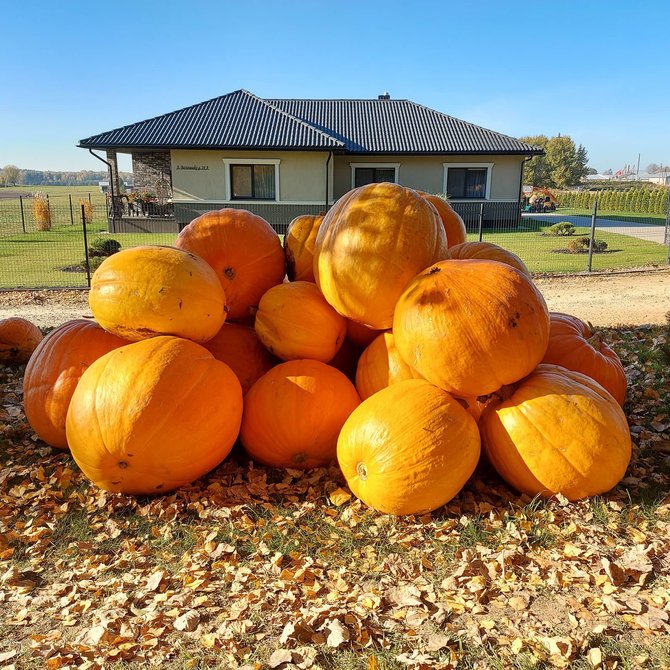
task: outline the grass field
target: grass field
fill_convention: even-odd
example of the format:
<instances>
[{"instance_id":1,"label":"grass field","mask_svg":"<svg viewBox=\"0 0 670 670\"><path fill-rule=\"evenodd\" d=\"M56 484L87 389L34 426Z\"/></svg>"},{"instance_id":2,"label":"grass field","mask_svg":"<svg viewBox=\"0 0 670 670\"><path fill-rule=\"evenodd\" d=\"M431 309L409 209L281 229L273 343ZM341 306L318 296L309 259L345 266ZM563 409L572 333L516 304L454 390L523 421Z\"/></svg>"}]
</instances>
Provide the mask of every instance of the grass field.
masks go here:
<instances>
[{"instance_id":1,"label":"grass field","mask_svg":"<svg viewBox=\"0 0 670 670\"><path fill-rule=\"evenodd\" d=\"M621 220L628 223L639 224L663 225L666 220L666 214L643 214L620 211L598 210L598 216L602 218ZM552 214L570 216L586 216L591 217L592 213L591 209L565 208L559 208Z\"/></svg>"}]
</instances>

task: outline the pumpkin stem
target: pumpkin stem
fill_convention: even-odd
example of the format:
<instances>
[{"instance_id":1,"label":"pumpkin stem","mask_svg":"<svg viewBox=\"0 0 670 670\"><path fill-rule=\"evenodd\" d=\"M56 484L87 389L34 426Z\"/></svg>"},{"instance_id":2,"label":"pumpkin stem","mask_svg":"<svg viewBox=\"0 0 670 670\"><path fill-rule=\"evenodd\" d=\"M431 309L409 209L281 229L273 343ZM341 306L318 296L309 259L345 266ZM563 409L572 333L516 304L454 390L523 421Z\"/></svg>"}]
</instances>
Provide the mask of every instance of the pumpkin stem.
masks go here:
<instances>
[{"instance_id":1,"label":"pumpkin stem","mask_svg":"<svg viewBox=\"0 0 670 670\"><path fill-rule=\"evenodd\" d=\"M595 331L591 336L592 337L587 338L588 343L595 349L598 350L601 348L602 342L602 338L599 332Z\"/></svg>"},{"instance_id":2,"label":"pumpkin stem","mask_svg":"<svg viewBox=\"0 0 670 670\"><path fill-rule=\"evenodd\" d=\"M360 480L364 481L367 479L368 475L367 469L364 463L360 462L359 462L356 467L357 474Z\"/></svg>"}]
</instances>

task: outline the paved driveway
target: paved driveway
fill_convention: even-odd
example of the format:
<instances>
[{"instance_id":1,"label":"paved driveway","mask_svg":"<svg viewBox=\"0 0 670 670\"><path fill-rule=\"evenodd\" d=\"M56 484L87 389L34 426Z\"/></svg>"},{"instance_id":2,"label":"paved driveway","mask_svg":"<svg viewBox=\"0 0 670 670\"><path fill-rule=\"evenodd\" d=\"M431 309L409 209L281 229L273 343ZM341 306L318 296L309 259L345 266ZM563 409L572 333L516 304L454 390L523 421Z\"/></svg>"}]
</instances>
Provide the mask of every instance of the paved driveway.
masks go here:
<instances>
[{"instance_id":1,"label":"paved driveway","mask_svg":"<svg viewBox=\"0 0 670 670\"><path fill-rule=\"evenodd\" d=\"M657 225L653 224L632 223L624 221L597 217L596 229L606 229L610 232L626 235L661 244L666 244L666 224L662 223ZM545 221L550 225L563 221L568 221L576 226L591 227L591 216L565 215L550 213L523 213L521 217L539 219Z\"/></svg>"}]
</instances>

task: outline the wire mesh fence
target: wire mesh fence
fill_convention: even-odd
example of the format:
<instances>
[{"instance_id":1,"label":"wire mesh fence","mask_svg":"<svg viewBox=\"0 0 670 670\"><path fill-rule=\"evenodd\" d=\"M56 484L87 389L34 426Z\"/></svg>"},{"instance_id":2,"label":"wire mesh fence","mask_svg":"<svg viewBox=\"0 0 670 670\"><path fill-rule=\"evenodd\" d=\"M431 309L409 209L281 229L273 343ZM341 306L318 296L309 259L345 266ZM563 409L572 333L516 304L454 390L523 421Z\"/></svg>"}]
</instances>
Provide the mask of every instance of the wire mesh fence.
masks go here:
<instances>
[{"instance_id":1,"label":"wire mesh fence","mask_svg":"<svg viewBox=\"0 0 670 670\"><path fill-rule=\"evenodd\" d=\"M518 254L533 273L561 273L663 267L670 265L670 227L666 201L664 213L634 214L600 208L593 198L586 207L560 207L554 211L522 211L518 202L492 202L452 203L466 223L469 241L479 239L495 243ZM0 190L0 290L37 288L88 287L90 275L104 258L100 253L114 247L113 241L122 249L144 244L173 244L177 234L168 232L109 232L115 229L110 221L111 205L101 192L77 192L42 195L27 194L5 198ZM148 210L144 222L137 230L147 231L164 223L165 217L153 220Z\"/></svg>"}]
</instances>

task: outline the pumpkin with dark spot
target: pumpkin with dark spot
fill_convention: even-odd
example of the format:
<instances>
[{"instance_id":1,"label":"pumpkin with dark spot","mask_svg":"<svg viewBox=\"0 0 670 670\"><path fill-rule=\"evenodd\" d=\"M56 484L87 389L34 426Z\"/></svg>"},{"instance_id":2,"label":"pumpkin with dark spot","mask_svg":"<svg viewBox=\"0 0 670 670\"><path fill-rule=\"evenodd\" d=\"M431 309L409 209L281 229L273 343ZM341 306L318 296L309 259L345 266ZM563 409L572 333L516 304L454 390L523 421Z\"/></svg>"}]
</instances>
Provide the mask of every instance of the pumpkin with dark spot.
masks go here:
<instances>
[{"instance_id":1,"label":"pumpkin with dark spot","mask_svg":"<svg viewBox=\"0 0 670 670\"><path fill-rule=\"evenodd\" d=\"M287 276L290 281L300 280L314 282L313 265L314 248L317 234L324 217L320 215L301 215L292 220L288 227L284 241L284 248L286 259L286 266Z\"/></svg>"},{"instance_id":2,"label":"pumpkin with dark spot","mask_svg":"<svg viewBox=\"0 0 670 670\"><path fill-rule=\"evenodd\" d=\"M130 494L148 494L173 490L194 481L218 465L230 452L238 436L242 415L242 391L239 381L231 369L200 345L182 338L160 336L114 349L97 360L83 373L70 402L66 422L67 440L74 459L86 476L101 489Z\"/></svg>"},{"instance_id":3,"label":"pumpkin with dark spot","mask_svg":"<svg viewBox=\"0 0 670 670\"><path fill-rule=\"evenodd\" d=\"M42 340L43 335L39 328L30 321L21 317L10 317L0 320L0 363L11 365L19 365L27 362L35 349Z\"/></svg>"},{"instance_id":4,"label":"pumpkin with dark spot","mask_svg":"<svg viewBox=\"0 0 670 670\"><path fill-rule=\"evenodd\" d=\"M361 401L352 383L339 370L318 361L305 359L282 363L268 372L255 383L245 397L243 421L240 435L242 443L252 459L268 466L304 469L323 466L335 459L338 435L343 424Z\"/></svg>"}]
</instances>

